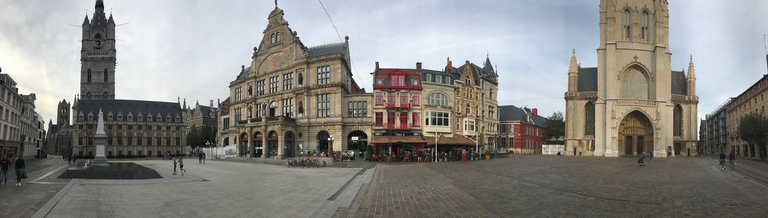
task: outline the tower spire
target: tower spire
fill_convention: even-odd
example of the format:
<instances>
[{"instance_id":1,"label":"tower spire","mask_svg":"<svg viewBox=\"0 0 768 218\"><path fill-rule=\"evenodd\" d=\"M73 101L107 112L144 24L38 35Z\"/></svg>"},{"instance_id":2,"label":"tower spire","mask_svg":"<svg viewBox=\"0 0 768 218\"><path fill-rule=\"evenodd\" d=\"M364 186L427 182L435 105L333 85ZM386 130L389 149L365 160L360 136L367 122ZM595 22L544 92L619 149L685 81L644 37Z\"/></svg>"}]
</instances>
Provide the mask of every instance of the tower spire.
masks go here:
<instances>
[{"instance_id":1,"label":"tower spire","mask_svg":"<svg viewBox=\"0 0 768 218\"><path fill-rule=\"evenodd\" d=\"M572 56L570 62L568 73L568 92L570 93L574 93L578 92L578 67L577 60L575 54L575 47L572 51Z\"/></svg>"},{"instance_id":2,"label":"tower spire","mask_svg":"<svg viewBox=\"0 0 768 218\"><path fill-rule=\"evenodd\" d=\"M688 68L688 78L691 79L691 78L694 79L696 78L695 75L694 62L693 64L692 57L692 53L690 56L690 60Z\"/></svg>"},{"instance_id":3,"label":"tower spire","mask_svg":"<svg viewBox=\"0 0 768 218\"><path fill-rule=\"evenodd\" d=\"M569 69L569 73L577 73L578 71L578 64L577 59L575 55L575 48L573 48L572 52L572 56L570 62Z\"/></svg>"}]
</instances>

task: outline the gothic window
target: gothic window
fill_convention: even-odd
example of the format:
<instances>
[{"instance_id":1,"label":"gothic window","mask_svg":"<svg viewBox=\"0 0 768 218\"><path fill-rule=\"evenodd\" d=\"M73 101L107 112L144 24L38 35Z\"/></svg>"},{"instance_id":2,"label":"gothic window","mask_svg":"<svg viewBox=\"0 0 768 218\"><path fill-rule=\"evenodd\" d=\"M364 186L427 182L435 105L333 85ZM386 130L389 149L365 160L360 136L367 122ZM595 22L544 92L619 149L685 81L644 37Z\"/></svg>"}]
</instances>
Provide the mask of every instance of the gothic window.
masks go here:
<instances>
[{"instance_id":1,"label":"gothic window","mask_svg":"<svg viewBox=\"0 0 768 218\"><path fill-rule=\"evenodd\" d=\"M103 94L103 99L108 99L109 98L109 94L106 90Z\"/></svg>"},{"instance_id":2,"label":"gothic window","mask_svg":"<svg viewBox=\"0 0 768 218\"><path fill-rule=\"evenodd\" d=\"M91 81L92 76L91 71L91 69L88 69L87 72L87 83L90 83Z\"/></svg>"},{"instance_id":3,"label":"gothic window","mask_svg":"<svg viewBox=\"0 0 768 218\"><path fill-rule=\"evenodd\" d=\"M107 69L104 69L104 74L103 79L104 77L103 81L106 82L110 81L107 79L109 78L108 71Z\"/></svg>"},{"instance_id":4,"label":"gothic window","mask_svg":"<svg viewBox=\"0 0 768 218\"><path fill-rule=\"evenodd\" d=\"M673 125L674 131L673 129L674 136L682 136L682 108L680 105L676 105L674 109L673 120Z\"/></svg>"},{"instance_id":5,"label":"gothic window","mask_svg":"<svg viewBox=\"0 0 768 218\"><path fill-rule=\"evenodd\" d=\"M92 94L89 92L87 92L86 97L86 99L91 99L92 98Z\"/></svg>"},{"instance_id":6,"label":"gothic window","mask_svg":"<svg viewBox=\"0 0 768 218\"><path fill-rule=\"evenodd\" d=\"M630 41L631 39L631 24L632 22L630 9L625 9L623 13L622 19L623 31L623 39L627 41Z\"/></svg>"},{"instance_id":7,"label":"gothic window","mask_svg":"<svg viewBox=\"0 0 768 218\"><path fill-rule=\"evenodd\" d=\"M585 105L585 135L587 135L594 136L595 130L595 107L593 103L589 102Z\"/></svg>"},{"instance_id":8,"label":"gothic window","mask_svg":"<svg viewBox=\"0 0 768 218\"><path fill-rule=\"evenodd\" d=\"M649 19L649 15L648 11L643 11L641 19L641 26L640 39L643 41L648 42L649 40L649 36L648 38L649 32L649 23L650 23Z\"/></svg>"},{"instance_id":9,"label":"gothic window","mask_svg":"<svg viewBox=\"0 0 768 218\"><path fill-rule=\"evenodd\" d=\"M632 68L626 72L622 80L622 98L631 99L641 99L648 100L648 81L644 73L635 68Z\"/></svg>"},{"instance_id":10,"label":"gothic window","mask_svg":"<svg viewBox=\"0 0 768 218\"><path fill-rule=\"evenodd\" d=\"M276 37L275 39L275 34L271 34L270 37L270 44L271 44L275 43L276 39L275 41Z\"/></svg>"},{"instance_id":11,"label":"gothic window","mask_svg":"<svg viewBox=\"0 0 768 218\"><path fill-rule=\"evenodd\" d=\"M471 86L471 81L469 77L466 77L465 80L467 86Z\"/></svg>"}]
</instances>

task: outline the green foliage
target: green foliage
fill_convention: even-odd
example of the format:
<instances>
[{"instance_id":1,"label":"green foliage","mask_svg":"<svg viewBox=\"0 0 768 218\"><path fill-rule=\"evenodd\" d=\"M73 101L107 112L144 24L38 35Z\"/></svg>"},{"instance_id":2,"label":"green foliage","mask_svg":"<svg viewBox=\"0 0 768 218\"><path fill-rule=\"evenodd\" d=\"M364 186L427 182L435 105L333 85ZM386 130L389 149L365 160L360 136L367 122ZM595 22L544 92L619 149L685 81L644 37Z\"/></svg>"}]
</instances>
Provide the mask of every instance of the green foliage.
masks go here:
<instances>
[{"instance_id":1,"label":"green foliage","mask_svg":"<svg viewBox=\"0 0 768 218\"><path fill-rule=\"evenodd\" d=\"M367 144L366 153L366 160L374 160L372 159L373 151L373 145L369 144L368 146Z\"/></svg>"},{"instance_id":2,"label":"green foliage","mask_svg":"<svg viewBox=\"0 0 768 218\"><path fill-rule=\"evenodd\" d=\"M474 153L474 155L472 155L476 158L479 158L480 154L479 156L479 153Z\"/></svg>"},{"instance_id":3,"label":"green foliage","mask_svg":"<svg viewBox=\"0 0 768 218\"><path fill-rule=\"evenodd\" d=\"M207 142L211 142L212 143L211 147L215 146L215 142L214 138L215 132L213 125L207 124L198 127L194 125L189 129L191 130L187 133L186 140L186 145L194 149L198 147L205 147Z\"/></svg>"},{"instance_id":4,"label":"green foliage","mask_svg":"<svg viewBox=\"0 0 768 218\"><path fill-rule=\"evenodd\" d=\"M509 150L509 154L514 154L514 151L513 150Z\"/></svg>"},{"instance_id":5,"label":"green foliage","mask_svg":"<svg viewBox=\"0 0 768 218\"><path fill-rule=\"evenodd\" d=\"M59 154L67 154L67 146L60 146L59 149Z\"/></svg>"},{"instance_id":6,"label":"green foliage","mask_svg":"<svg viewBox=\"0 0 768 218\"><path fill-rule=\"evenodd\" d=\"M768 129L768 118L762 113L750 112L741 119L737 128L737 136L751 145L755 145L760 147L761 149L765 149L766 144L768 144L768 132L764 130Z\"/></svg>"},{"instance_id":7,"label":"green foliage","mask_svg":"<svg viewBox=\"0 0 768 218\"><path fill-rule=\"evenodd\" d=\"M439 154L438 155L438 159L444 159L445 157L445 155L441 153Z\"/></svg>"},{"instance_id":8,"label":"green foliage","mask_svg":"<svg viewBox=\"0 0 768 218\"><path fill-rule=\"evenodd\" d=\"M486 157L487 156L491 155L491 151L490 150L486 150L485 153Z\"/></svg>"},{"instance_id":9,"label":"green foliage","mask_svg":"<svg viewBox=\"0 0 768 218\"><path fill-rule=\"evenodd\" d=\"M565 126L563 114L562 112L556 111L549 117L547 119L543 126L541 133L541 138L545 139L558 138L563 137L565 132Z\"/></svg>"}]
</instances>

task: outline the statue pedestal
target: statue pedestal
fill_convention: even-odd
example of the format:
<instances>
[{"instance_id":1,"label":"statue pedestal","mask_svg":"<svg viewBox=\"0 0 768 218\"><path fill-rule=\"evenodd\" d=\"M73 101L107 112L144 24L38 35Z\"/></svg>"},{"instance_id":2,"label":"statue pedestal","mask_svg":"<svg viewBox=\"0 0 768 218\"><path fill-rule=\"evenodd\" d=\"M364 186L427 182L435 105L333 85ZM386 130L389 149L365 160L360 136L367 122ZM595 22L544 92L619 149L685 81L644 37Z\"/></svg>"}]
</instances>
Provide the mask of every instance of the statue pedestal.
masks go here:
<instances>
[{"instance_id":1,"label":"statue pedestal","mask_svg":"<svg viewBox=\"0 0 768 218\"><path fill-rule=\"evenodd\" d=\"M107 138L106 134L101 133L97 133L94 137L94 142L96 149L93 166L109 166L109 163L107 162L106 155L106 148Z\"/></svg>"}]
</instances>

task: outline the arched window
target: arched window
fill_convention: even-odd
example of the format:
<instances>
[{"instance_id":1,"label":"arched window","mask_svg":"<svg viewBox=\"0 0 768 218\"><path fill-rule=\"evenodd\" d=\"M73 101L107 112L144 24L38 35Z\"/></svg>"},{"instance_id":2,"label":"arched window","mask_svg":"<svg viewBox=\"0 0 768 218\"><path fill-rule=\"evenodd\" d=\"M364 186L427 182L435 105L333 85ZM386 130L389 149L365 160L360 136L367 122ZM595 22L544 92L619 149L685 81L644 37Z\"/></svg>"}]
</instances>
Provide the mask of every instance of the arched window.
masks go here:
<instances>
[{"instance_id":1,"label":"arched window","mask_svg":"<svg viewBox=\"0 0 768 218\"><path fill-rule=\"evenodd\" d=\"M676 105L674 109L673 120L673 136L682 136L682 108L680 105Z\"/></svg>"},{"instance_id":2,"label":"arched window","mask_svg":"<svg viewBox=\"0 0 768 218\"><path fill-rule=\"evenodd\" d=\"M648 42L650 37L649 36L649 25L650 21L649 19L649 15L648 11L643 11L641 19L641 26L640 39L643 41Z\"/></svg>"},{"instance_id":3,"label":"arched window","mask_svg":"<svg viewBox=\"0 0 768 218\"><path fill-rule=\"evenodd\" d=\"M103 94L103 99L109 99L109 94L106 90Z\"/></svg>"},{"instance_id":4,"label":"arched window","mask_svg":"<svg viewBox=\"0 0 768 218\"><path fill-rule=\"evenodd\" d=\"M91 83L92 74L91 73L91 69L88 69L87 72L87 83Z\"/></svg>"},{"instance_id":5,"label":"arched window","mask_svg":"<svg viewBox=\"0 0 768 218\"><path fill-rule=\"evenodd\" d=\"M108 82L109 80L108 81L109 76L108 73L108 69L104 69L104 73L103 78L104 78L103 80L104 82Z\"/></svg>"},{"instance_id":6,"label":"arched window","mask_svg":"<svg viewBox=\"0 0 768 218\"><path fill-rule=\"evenodd\" d=\"M436 92L428 94L427 99L428 100L427 104L430 105L442 106L446 106L448 105L447 102L448 99L446 95L442 93Z\"/></svg>"},{"instance_id":7,"label":"arched window","mask_svg":"<svg viewBox=\"0 0 768 218\"><path fill-rule=\"evenodd\" d=\"M623 39L627 41L631 41L631 28L632 22L630 9L625 9L623 13L622 20L623 30L624 28L623 35Z\"/></svg>"},{"instance_id":8,"label":"arched window","mask_svg":"<svg viewBox=\"0 0 768 218\"><path fill-rule=\"evenodd\" d=\"M276 34L276 38L275 42L279 42L280 40L280 32L277 32Z\"/></svg>"},{"instance_id":9,"label":"arched window","mask_svg":"<svg viewBox=\"0 0 768 218\"><path fill-rule=\"evenodd\" d=\"M586 135L594 136L595 128L595 107L593 103L589 102L585 105L585 128L584 130Z\"/></svg>"},{"instance_id":10,"label":"arched window","mask_svg":"<svg viewBox=\"0 0 768 218\"><path fill-rule=\"evenodd\" d=\"M86 97L86 99L92 99L92 94L89 92L87 92Z\"/></svg>"},{"instance_id":11,"label":"arched window","mask_svg":"<svg viewBox=\"0 0 768 218\"><path fill-rule=\"evenodd\" d=\"M641 99L648 100L648 81L646 77L642 72L635 68L632 68L626 72L622 80L622 98L631 99Z\"/></svg>"},{"instance_id":12,"label":"arched window","mask_svg":"<svg viewBox=\"0 0 768 218\"><path fill-rule=\"evenodd\" d=\"M270 44L273 44L275 41L275 34L271 34L270 37Z\"/></svg>"}]
</instances>

